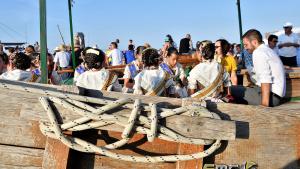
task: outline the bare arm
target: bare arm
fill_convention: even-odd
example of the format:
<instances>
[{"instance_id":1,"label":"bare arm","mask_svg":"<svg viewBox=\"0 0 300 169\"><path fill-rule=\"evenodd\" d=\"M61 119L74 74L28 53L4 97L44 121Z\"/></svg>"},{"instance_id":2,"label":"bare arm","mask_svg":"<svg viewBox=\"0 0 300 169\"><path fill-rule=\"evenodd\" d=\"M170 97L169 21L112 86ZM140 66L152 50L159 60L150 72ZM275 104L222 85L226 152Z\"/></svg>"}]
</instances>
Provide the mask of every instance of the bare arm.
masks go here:
<instances>
[{"instance_id":1,"label":"bare arm","mask_svg":"<svg viewBox=\"0 0 300 169\"><path fill-rule=\"evenodd\" d=\"M124 78L124 86L127 88L131 88L132 89L134 84L129 82L130 79L126 78Z\"/></svg>"},{"instance_id":2,"label":"bare arm","mask_svg":"<svg viewBox=\"0 0 300 169\"><path fill-rule=\"evenodd\" d=\"M238 81L236 71L232 71L231 74L231 79L232 85L237 85L238 83Z\"/></svg>"},{"instance_id":3,"label":"bare arm","mask_svg":"<svg viewBox=\"0 0 300 169\"><path fill-rule=\"evenodd\" d=\"M56 62L55 64L54 62L54 66L53 70L56 71L58 67Z\"/></svg>"},{"instance_id":4,"label":"bare arm","mask_svg":"<svg viewBox=\"0 0 300 169\"><path fill-rule=\"evenodd\" d=\"M288 42L289 43L285 43L278 45L279 50L280 49L284 47L297 47L295 48L300 47L300 45L296 43L292 43Z\"/></svg>"},{"instance_id":5,"label":"bare arm","mask_svg":"<svg viewBox=\"0 0 300 169\"><path fill-rule=\"evenodd\" d=\"M269 107L269 101L270 97L271 85L270 83L263 83L261 84L262 100L261 105L268 107Z\"/></svg>"}]
</instances>

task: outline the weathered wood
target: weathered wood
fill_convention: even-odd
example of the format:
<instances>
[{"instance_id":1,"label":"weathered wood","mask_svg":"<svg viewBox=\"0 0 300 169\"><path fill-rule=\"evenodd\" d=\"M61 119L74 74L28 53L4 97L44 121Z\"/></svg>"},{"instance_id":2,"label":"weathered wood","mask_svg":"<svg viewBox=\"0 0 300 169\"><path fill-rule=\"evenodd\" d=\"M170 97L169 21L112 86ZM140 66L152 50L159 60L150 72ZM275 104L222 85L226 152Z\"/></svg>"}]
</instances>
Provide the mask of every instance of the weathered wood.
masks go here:
<instances>
[{"instance_id":1,"label":"weathered wood","mask_svg":"<svg viewBox=\"0 0 300 169\"><path fill-rule=\"evenodd\" d=\"M67 169L69 154L70 148L65 145L58 140L50 139L52 138L47 138L47 140L45 150L43 156L43 161L42 168L45 169Z\"/></svg>"},{"instance_id":2,"label":"weathered wood","mask_svg":"<svg viewBox=\"0 0 300 169\"><path fill-rule=\"evenodd\" d=\"M42 169L43 154L44 150L42 149L29 148L12 146L4 145L0 145L0 168L3 169L21 169L19 168L26 169Z\"/></svg>"},{"instance_id":3,"label":"weathered wood","mask_svg":"<svg viewBox=\"0 0 300 169\"><path fill-rule=\"evenodd\" d=\"M94 168L114 169L116 168L121 169L127 169L131 168L138 169L150 168L161 169L172 169L176 168L176 163L152 163L148 164L142 163L134 163L123 161L110 159L110 158L99 155L90 154L73 151L72 150L69 161L73 162L67 167L72 168L85 168L90 169ZM179 144L174 142L170 142L158 139L155 139L153 143L147 142L146 136L137 134L132 137L132 138L128 144L124 148L113 150L113 152L125 154L130 155L164 155L177 154ZM111 143L121 139L121 132L109 132L103 131L99 132L99 133L95 131L93 135L90 131L89 135L83 134L77 134L78 137L90 141L98 146L102 146Z\"/></svg>"},{"instance_id":4,"label":"weathered wood","mask_svg":"<svg viewBox=\"0 0 300 169\"><path fill-rule=\"evenodd\" d=\"M41 148L45 146L45 137L42 136L39 130L38 121L48 121L47 115L38 100L36 95L23 92L11 91L4 93L5 89L0 89L3 93L0 97L3 101L0 105L0 113L2 117L2 127L0 130L0 135L2 139L0 137L0 143L4 144L28 146L29 147L39 147ZM166 127L170 128L177 132L178 132L187 137L200 138L212 139L235 140L235 123L231 121L219 121L221 120L185 116L177 115L175 116L166 118L166 122L165 123ZM57 106L63 120L65 122L81 117L75 113ZM110 130L122 132L124 129L114 125L107 126L99 128L101 129L110 129ZM131 111L129 110L120 110L115 114L124 115L129 115ZM8 107L12 110L17 110L17 112L13 112L7 113L2 111L7 109ZM13 104L12 101L19 103L24 102L21 104ZM14 134L10 133L14 131L21 131Z\"/></svg>"},{"instance_id":5,"label":"weathered wood","mask_svg":"<svg viewBox=\"0 0 300 169\"><path fill-rule=\"evenodd\" d=\"M176 169L201 169L203 165L203 159L197 159L199 160L182 161L178 161L177 164ZM204 150L204 146L193 145L189 144L181 144L180 142L178 150L178 154L192 154L198 152L202 152Z\"/></svg>"},{"instance_id":6,"label":"weathered wood","mask_svg":"<svg viewBox=\"0 0 300 169\"><path fill-rule=\"evenodd\" d=\"M234 141L226 142L220 152L207 163L226 164L242 164L246 161L252 161L258 164L259 168L270 168L274 169L278 168L299 168L300 166L298 159L300 158L299 148L300 142L300 134L299 130L300 126L300 103L288 103L281 106L273 108L268 108L260 106L252 106L228 104L220 104L216 105L212 104L209 105L210 109L221 114L224 118L238 121L237 122L237 138L241 138Z\"/></svg>"}]
</instances>

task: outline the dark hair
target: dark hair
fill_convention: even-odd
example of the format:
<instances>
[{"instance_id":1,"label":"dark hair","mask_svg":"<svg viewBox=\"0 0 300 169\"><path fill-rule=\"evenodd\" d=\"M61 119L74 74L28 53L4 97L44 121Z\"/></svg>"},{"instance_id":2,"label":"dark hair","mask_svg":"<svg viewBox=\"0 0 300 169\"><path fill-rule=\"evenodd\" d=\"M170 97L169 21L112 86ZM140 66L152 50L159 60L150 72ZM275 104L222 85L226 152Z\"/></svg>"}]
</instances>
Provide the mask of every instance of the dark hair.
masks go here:
<instances>
[{"instance_id":1,"label":"dark hair","mask_svg":"<svg viewBox=\"0 0 300 169\"><path fill-rule=\"evenodd\" d=\"M0 53L0 57L5 65L7 65L9 63L9 59L7 54L6 53L2 53L1 55Z\"/></svg>"},{"instance_id":2,"label":"dark hair","mask_svg":"<svg viewBox=\"0 0 300 169\"><path fill-rule=\"evenodd\" d=\"M128 50L134 50L134 45L130 44L129 46L128 44Z\"/></svg>"},{"instance_id":3,"label":"dark hair","mask_svg":"<svg viewBox=\"0 0 300 169\"><path fill-rule=\"evenodd\" d=\"M236 48L237 47L241 48L241 44L236 44Z\"/></svg>"},{"instance_id":4,"label":"dark hair","mask_svg":"<svg viewBox=\"0 0 300 169\"><path fill-rule=\"evenodd\" d=\"M206 60L210 60L214 59L215 49L215 47L213 43L209 43L205 45L202 49L201 53L202 57Z\"/></svg>"},{"instance_id":5,"label":"dark hair","mask_svg":"<svg viewBox=\"0 0 300 169\"><path fill-rule=\"evenodd\" d=\"M35 50L34 46L30 45L28 45L27 48L30 48L34 53L35 51Z\"/></svg>"},{"instance_id":6,"label":"dark hair","mask_svg":"<svg viewBox=\"0 0 300 169\"><path fill-rule=\"evenodd\" d=\"M199 49L201 45L201 43L202 42L198 41L196 43L196 51L197 51L201 50Z\"/></svg>"},{"instance_id":7,"label":"dark hair","mask_svg":"<svg viewBox=\"0 0 300 169\"><path fill-rule=\"evenodd\" d=\"M169 47L171 48L168 48L167 53L167 57L169 57L173 54L177 54L178 55L179 54L177 49L173 47Z\"/></svg>"},{"instance_id":8,"label":"dark hair","mask_svg":"<svg viewBox=\"0 0 300 169\"><path fill-rule=\"evenodd\" d=\"M167 34L169 35L166 35L166 36L168 39L171 45L172 44L174 43L174 41L171 35Z\"/></svg>"},{"instance_id":9,"label":"dark hair","mask_svg":"<svg viewBox=\"0 0 300 169\"><path fill-rule=\"evenodd\" d=\"M9 47L8 50L10 53L14 53L15 52L15 48L11 47Z\"/></svg>"},{"instance_id":10,"label":"dark hair","mask_svg":"<svg viewBox=\"0 0 300 169\"><path fill-rule=\"evenodd\" d=\"M27 55L21 52L17 53L14 55L12 63L13 63L14 67L21 70L25 70L29 68L30 68L31 64L31 58Z\"/></svg>"},{"instance_id":11,"label":"dark hair","mask_svg":"<svg viewBox=\"0 0 300 169\"><path fill-rule=\"evenodd\" d=\"M90 47L86 47L88 48L85 48L83 52L84 58L84 60L88 69L98 69L102 68L102 66L105 56L104 52L102 50L96 49Z\"/></svg>"},{"instance_id":12,"label":"dark hair","mask_svg":"<svg viewBox=\"0 0 300 169\"><path fill-rule=\"evenodd\" d=\"M278 39L278 36L272 34L272 36L271 34L268 38L268 41L272 41L274 39Z\"/></svg>"},{"instance_id":13,"label":"dark hair","mask_svg":"<svg viewBox=\"0 0 300 169\"><path fill-rule=\"evenodd\" d=\"M256 39L259 43L263 43L263 40L262 35L258 30L254 29L252 29L248 30L243 36L243 39L246 38L250 40L252 40Z\"/></svg>"},{"instance_id":14,"label":"dark hair","mask_svg":"<svg viewBox=\"0 0 300 169\"><path fill-rule=\"evenodd\" d=\"M156 66L159 64L159 58L160 56L157 50L152 48L147 48L149 49L144 50L142 54L142 59L145 66L145 67Z\"/></svg>"},{"instance_id":15,"label":"dark hair","mask_svg":"<svg viewBox=\"0 0 300 169\"><path fill-rule=\"evenodd\" d=\"M139 55L143 53L142 52L146 49L144 46L138 46L136 49L135 55Z\"/></svg>"},{"instance_id":16,"label":"dark hair","mask_svg":"<svg viewBox=\"0 0 300 169\"><path fill-rule=\"evenodd\" d=\"M215 42L220 42L222 51L222 53L225 57L226 55L230 49L231 46L227 40L223 39L220 39Z\"/></svg>"},{"instance_id":17,"label":"dark hair","mask_svg":"<svg viewBox=\"0 0 300 169\"><path fill-rule=\"evenodd\" d=\"M115 42L111 42L111 45L114 45L116 49L117 47L118 49L118 44Z\"/></svg>"}]
</instances>

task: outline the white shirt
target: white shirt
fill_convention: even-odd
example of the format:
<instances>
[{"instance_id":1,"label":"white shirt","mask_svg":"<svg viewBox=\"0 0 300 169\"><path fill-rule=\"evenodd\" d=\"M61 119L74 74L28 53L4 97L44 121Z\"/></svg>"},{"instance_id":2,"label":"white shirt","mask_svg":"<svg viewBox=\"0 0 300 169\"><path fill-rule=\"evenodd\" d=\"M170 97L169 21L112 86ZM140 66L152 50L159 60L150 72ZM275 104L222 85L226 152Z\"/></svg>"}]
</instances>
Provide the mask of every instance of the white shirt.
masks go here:
<instances>
[{"instance_id":1,"label":"white shirt","mask_svg":"<svg viewBox=\"0 0 300 169\"><path fill-rule=\"evenodd\" d=\"M213 60L211 62L207 61L202 62L197 65L191 70L190 75L188 78L188 89L197 89L197 81L202 85L205 87L208 87L217 77L219 73L220 66L222 66L217 61ZM224 72L223 77L223 82L225 87L231 86L229 75L227 72Z\"/></svg>"},{"instance_id":2,"label":"white shirt","mask_svg":"<svg viewBox=\"0 0 300 169\"><path fill-rule=\"evenodd\" d=\"M113 49L109 55L109 57L113 58L112 59L112 63L111 65L113 66L122 65L122 61L123 55L121 51L117 49Z\"/></svg>"},{"instance_id":3,"label":"white shirt","mask_svg":"<svg viewBox=\"0 0 300 169\"><path fill-rule=\"evenodd\" d=\"M173 68L171 68L175 74L174 73L174 77L171 78L177 78L178 76L181 80L185 78L185 73L183 68L181 64L180 63L176 63L176 66ZM161 66L158 67L160 68L158 69L163 70ZM168 65L165 61L163 62Z\"/></svg>"},{"instance_id":4,"label":"white shirt","mask_svg":"<svg viewBox=\"0 0 300 169\"><path fill-rule=\"evenodd\" d=\"M19 69L17 69L3 73L0 77L0 79L11 80L19 81L23 81L27 82L31 80L32 76L32 72L28 71L24 71Z\"/></svg>"},{"instance_id":5,"label":"white shirt","mask_svg":"<svg viewBox=\"0 0 300 169\"><path fill-rule=\"evenodd\" d=\"M279 57L274 51L264 44L261 44L258 48L254 50L253 55L253 61L254 69L253 69L256 75L257 85L261 87L261 83L270 83L271 85L271 91L281 97L285 96L286 88L286 80L284 67Z\"/></svg>"},{"instance_id":6,"label":"white shirt","mask_svg":"<svg viewBox=\"0 0 300 169\"><path fill-rule=\"evenodd\" d=\"M133 87L135 95L136 94L142 94L141 89L142 88L149 92L155 89L157 86L161 81L162 80L164 80L165 72L162 70L154 69L156 70L144 70L137 75L134 79L135 83ZM164 87L166 89L175 84L173 80L171 79L169 79L166 83ZM159 93L156 94L161 95L163 91L162 89Z\"/></svg>"},{"instance_id":7,"label":"white shirt","mask_svg":"<svg viewBox=\"0 0 300 169\"><path fill-rule=\"evenodd\" d=\"M62 52L58 52L55 54L54 61L55 63L59 63L59 66L63 68L68 67L70 63L70 59L71 57L70 53L63 51Z\"/></svg>"},{"instance_id":8,"label":"white shirt","mask_svg":"<svg viewBox=\"0 0 300 169\"><path fill-rule=\"evenodd\" d=\"M99 71L92 71L90 70L83 73L77 78L76 85L77 86L87 89L98 90L102 90L109 76L109 71L103 68ZM109 86L107 90L120 91L121 91L122 88L117 79L115 79L115 80L111 86Z\"/></svg>"},{"instance_id":9,"label":"white shirt","mask_svg":"<svg viewBox=\"0 0 300 169\"><path fill-rule=\"evenodd\" d=\"M278 45L283 44L288 42L291 43L295 43L300 44L299 38L297 34L293 33L289 35L289 36L284 33L285 34L280 35L278 38ZM297 55L297 48L295 47L284 47L280 49L279 50L279 56L290 57L298 56Z\"/></svg>"},{"instance_id":10,"label":"white shirt","mask_svg":"<svg viewBox=\"0 0 300 169\"><path fill-rule=\"evenodd\" d=\"M271 48L278 56L279 54L279 50L278 46L275 46L273 49Z\"/></svg>"}]
</instances>

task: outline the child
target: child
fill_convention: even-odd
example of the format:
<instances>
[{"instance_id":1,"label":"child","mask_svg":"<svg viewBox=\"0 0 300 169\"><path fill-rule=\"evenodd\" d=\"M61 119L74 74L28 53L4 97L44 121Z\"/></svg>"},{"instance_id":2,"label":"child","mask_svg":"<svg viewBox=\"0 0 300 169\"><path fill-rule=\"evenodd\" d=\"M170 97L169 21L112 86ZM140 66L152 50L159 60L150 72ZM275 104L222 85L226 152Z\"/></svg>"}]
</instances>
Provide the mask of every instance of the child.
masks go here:
<instances>
[{"instance_id":1,"label":"child","mask_svg":"<svg viewBox=\"0 0 300 169\"><path fill-rule=\"evenodd\" d=\"M160 57L157 51L157 50L150 48L143 51L142 56L144 66L144 70L142 71L134 78L135 82L133 89L134 89L134 94L142 94L152 96L173 96L176 92L170 88L171 86L175 84L171 77L164 71L159 69L159 57Z\"/></svg>"},{"instance_id":2,"label":"child","mask_svg":"<svg viewBox=\"0 0 300 169\"><path fill-rule=\"evenodd\" d=\"M84 54L85 52L84 59L84 64L87 69L87 70L78 77L76 82L76 86L78 86L81 95L89 95L93 93L92 91L121 91L121 86L118 82L118 79L116 74L107 70L103 68L103 64L105 57L105 55L101 50L97 49L90 48L86 48Z\"/></svg>"},{"instance_id":3,"label":"child","mask_svg":"<svg viewBox=\"0 0 300 169\"><path fill-rule=\"evenodd\" d=\"M185 87L184 88L184 84L186 84L186 80L185 73L183 69L181 64L177 63L179 53L178 52L176 48L172 47L170 47L167 51L166 57L163 63L160 64L160 69L164 71L169 74L169 75L173 80L175 82L175 86L173 86L175 89L175 96L181 98L188 97L187 91Z\"/></svg>"}]
</instances>

